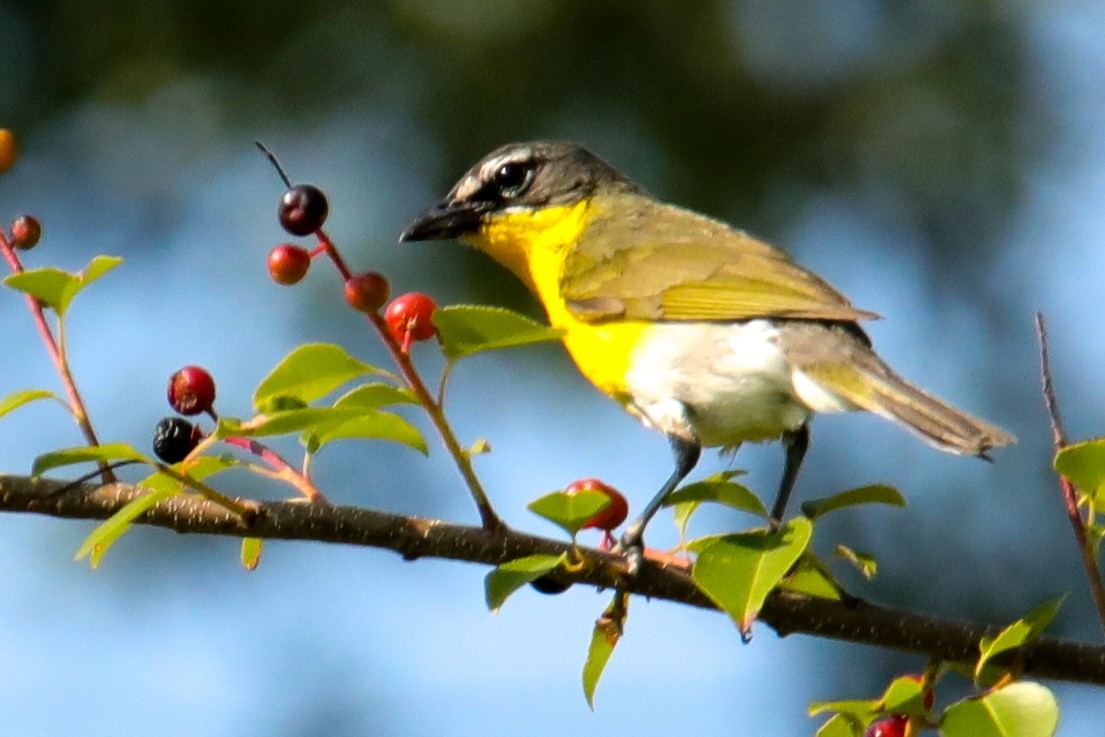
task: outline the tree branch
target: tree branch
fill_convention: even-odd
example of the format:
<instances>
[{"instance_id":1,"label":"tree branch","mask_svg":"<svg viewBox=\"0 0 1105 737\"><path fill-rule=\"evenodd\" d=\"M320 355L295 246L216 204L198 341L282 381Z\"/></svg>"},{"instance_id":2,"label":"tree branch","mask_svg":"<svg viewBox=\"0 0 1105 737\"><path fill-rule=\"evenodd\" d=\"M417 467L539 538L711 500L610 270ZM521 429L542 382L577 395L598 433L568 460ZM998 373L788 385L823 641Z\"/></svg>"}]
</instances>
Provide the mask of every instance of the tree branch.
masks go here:
<instances>
[{"instance_id":1,"label":"tree branch","mask_svg":"<svg viewBox=\"0 0 1105 737\"><path fill-rule=\"evenodd\" d=\"M529 555L571 553L571 544L504 528L495 530L387 513L363 508L292 502L259 502L240 500L254 512L246 519L195 495L181 494L158 504L138 519L138 523L170 529L180 533L313 541L382 548L394 551L409 560L430 556L493 565ZM758 619L783 636L800 633L926 654L941 660L972 663L977 659L979 639L996 634L1000 627L931 616L881 606L857 599L840 601L816 598L779 590L770 596ZM37 513L62 518L105 519L145 492L141 488L120 484L97 487L89 484L58 493L68 482L0 475L0 511ZM583 563L578 570L557 575L576 583L626 590L630 593L710 609L715 608L682 569L645 560L637 577L627 578L624 558L601 551L581 548ZM1105 648L1057 638L1043 638L1009 655L1004 662L1034 677L1105 685Z\"/></svg>"}]
</instances>

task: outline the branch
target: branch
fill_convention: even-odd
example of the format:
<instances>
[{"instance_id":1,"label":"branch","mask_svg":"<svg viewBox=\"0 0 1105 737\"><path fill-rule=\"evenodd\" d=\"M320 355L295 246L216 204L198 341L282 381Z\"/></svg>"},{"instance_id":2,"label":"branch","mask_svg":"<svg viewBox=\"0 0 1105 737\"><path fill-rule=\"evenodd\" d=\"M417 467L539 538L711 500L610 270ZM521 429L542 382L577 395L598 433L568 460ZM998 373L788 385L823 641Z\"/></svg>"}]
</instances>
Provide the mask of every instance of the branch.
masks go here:
<instances>
[{"instance_id":1,"label":"branch","mask_svg":"<svg viewBox=\"0 0 1105 737\"><path fill-rule=\"evenodd\" d=\"M409 560L432 557L495 565L536 553L557 555L571 550L571 544L503 528L492 530L353 507L291 502L248 502L257 512L247 520L195 495L180 494L154 506L137 522L183 533L325 542L389 549ZM778 591L770 596L758 619L783 636L800 633L925 654L931 658L972 664L977 659L979 639L999 633L1000 627L924 615L881 606L856 599L837 601ZM37 513L62 518L105 519L146 492L141 488L120 484L97 487L89 485L58 493L68 482L0 475L0 511ZM573 582L605 588L619 588L638 595L709 609L715 608L684 571L645 559L637 577L627 578L624 558L584 547L580 569L557 575ZM1037 677L1105 685L1105 648L1057 638L1043 638L1011 654L1008 660L1024 673Z\"/></svg>"}]
</instances>

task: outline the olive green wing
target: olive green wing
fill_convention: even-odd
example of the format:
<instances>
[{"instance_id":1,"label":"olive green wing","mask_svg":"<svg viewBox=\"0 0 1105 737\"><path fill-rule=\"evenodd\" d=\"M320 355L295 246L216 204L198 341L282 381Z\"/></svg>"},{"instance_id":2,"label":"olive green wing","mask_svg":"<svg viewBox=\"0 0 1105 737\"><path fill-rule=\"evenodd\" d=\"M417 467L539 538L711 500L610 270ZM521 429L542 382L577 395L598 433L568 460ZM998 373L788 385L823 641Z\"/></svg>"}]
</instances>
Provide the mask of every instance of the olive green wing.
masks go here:
<instances>
[{"instance_id":1,"label":"olive green wing","mask_svg":"<svg viewBox=\"0 0 1105 737\"><path fill-rule=\"evenodd\" d=\"M593 322L615 319L639 319L659 321L734 321L765 317L842 321L854 321L878 318L876 314L858 309L820 277L796 264L786 253L725 224L690 211L655 202L639 195L621 195L592 202L592 216L585 234L565 260L560 281L561 293L569 309L581 320Z\"/></svg>"}]
</instances>

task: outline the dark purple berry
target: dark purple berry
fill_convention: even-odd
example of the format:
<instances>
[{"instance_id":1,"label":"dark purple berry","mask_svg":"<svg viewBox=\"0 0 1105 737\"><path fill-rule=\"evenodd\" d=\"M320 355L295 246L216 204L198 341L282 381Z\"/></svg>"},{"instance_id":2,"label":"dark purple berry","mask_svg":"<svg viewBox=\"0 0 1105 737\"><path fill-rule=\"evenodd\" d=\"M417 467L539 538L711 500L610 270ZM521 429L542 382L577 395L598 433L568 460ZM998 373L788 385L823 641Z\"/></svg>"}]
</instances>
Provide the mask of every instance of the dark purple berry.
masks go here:
<instances>
[{"instance_id":1,"label":"dark purple berry","mask_svg":"<svg viewBox=\"0 0 1105 737\"><path fill-rule=\"evenodd\" d=\"M157 457L166 463L173 464L183 460L198 444L203 438L203 433L199 428L187 420L179 417L167 417L160 420L155 429L153 440L153 450Z\"/></svg>"},{"instance_id":2,"label":"dark purple berry","mask_svg":"<svg viewBox=\"0 0 1105 737\"><path fill-rule=\"evenodd\" d=\"M325 194L318 188L312 185L300 184L291 186L281 197L278 210L278 218L283 228L292 235L303 236L313 233L322 227L328 215L329 206Z\"/></svg>"},{"instance_id":3,"label":"dark purple berry","mask_svg":"<svg viewBox=\"0 0 1105 737\"><path fill-rule=\"evenodd\" d=\"M558 579L548 575L544 575L530 582L530 586L538 592L549 595L554 595L562 593L568 590L572 584Z\"/></svg>"},{"instance_id":4,"label":"dark purple berry","mask_svg":"<svg viewBox=\"0 0 1105 737\"><path fill-rule=\"evenodd\" d=\"M34 247L39 242L41 235L41 225L35 217L28 215L22 215L13 221L11 228L12 240L12 245L16 248L22 250L28 250Z\"/></svg>"}]
</instances>

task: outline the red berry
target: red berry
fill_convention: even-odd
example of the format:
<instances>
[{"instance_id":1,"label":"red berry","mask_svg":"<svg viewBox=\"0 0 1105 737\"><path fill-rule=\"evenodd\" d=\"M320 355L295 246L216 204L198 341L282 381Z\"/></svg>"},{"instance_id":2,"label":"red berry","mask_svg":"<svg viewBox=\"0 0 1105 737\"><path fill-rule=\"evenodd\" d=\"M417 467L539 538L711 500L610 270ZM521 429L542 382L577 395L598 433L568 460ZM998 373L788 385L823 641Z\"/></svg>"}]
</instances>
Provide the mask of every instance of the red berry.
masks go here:
<instances>
[{"instance_id":1,"label":"red berry","mask_svg":"<svg viewBox=\"0 0 1105 737\"><path fill-rule=\"evenodd\" d=\"M393 336L402 346L404 351L408 350L411 342L427 340L436 334L436 328L431 320L437 305L426 295L419 293L408 293L394 299L385 311L385 319Z\"/></svg>"},{"instance_id":2,"label":"red berry","mask_svg":"<svg viewBox=\"0 0 1105 737\"><path fill-rule=\"evenodd\" d=\"M582 526L586 529L595 528L609 532L616 528L624 522L628 515L628 503L625 497L620 492L597 479L590 478L576 481L568 485L565 489L566 494L573 495L581 491L599 491L606 495L610 500L609 504Z\"/></svg>"},{"instance_id":3,"label":"red berry","mask_svg":"<svg viewBox=\"0 0 1105 737\"><path fill-rule=\"evenodd\" d=\"M0 129L0 172L6 171L14 164L17 157L17 148L15 138L11 131L7 129Z\"/></svg>"},{"instance_id":4,"label":"red berry","mask_svg":"<svg viewBox=\"0 0 1105 737\"><path fill-rule=\"evenodd\" d=\"M285 191L281 198L278 209L278 218L283 228L293 235L302 236L310 234L320 229L326 221L329 209L327 198L321 190L313 185L297 184Z\"/></svg>"},{"instance_id":5,"label":"red berry","mask_svg":"<svg viewBox=\"0 0 1105 737\"><path fill-rule=\"evenodd\" d=\"M23 250L28 250L34 247L39 242L41 235L41 225L35 217L28 215L21 215L13 221L11 228L12 244L15 248Z\"/></svg>"},{"instance_id":6,"label":"red berry","mask_svg":"<svg viewBox=\"0 0 1105 737\"><path fill-rule=\"evenodd\" d=\"M297 245L285 243L277 246L269 253L268 264L271 278L278 283L286 285L292 285L298 283L306 274L310 266L311 260L310 253L305 249Z\"/></svg>"},{"instance_id":7,"label":"red berry","mask_svg":"<svg viewBox=\"0 0 1105 737\"><path fill-rule=\"evenodd\" d=\"M152 444L154 452L162 461L171 464L181 461L197 446L204 436L199 427L180 417L166 417L159 421L156 427Z\"/></svg>"},{"instance_id":8,"label":"red berry","mask_svg":"<svg viewBox=\"0 0 1105 737\"><path fill-rule=\"evenodd\" d=\"M185 415L193 415L212 410L216 393L214 380L206 370L197 366L187 366L174 373L170 378L168 384L168 402L175 411Z\"/></svg>"},{"instance_id":9,"label":"red berry","mask_svg":"<svg viewBox=\"0 0 1105 737\"><path fill-rule=\"evenodd\" d=\"M872 723L864 733L864 737L904 737L908 721L907 717L900 715L895 715L878 720Z\"/></svg>"},{"instance_id":10,"label":"red berry","mask_svg":"<svg viewBox=\"0 0 1105 737\"><path fill-rule=\"evenodd\" d=\"M387 301L390 295L390 286L386 278L378 272L367 272L347 279L344 286L345 297L347 301L354 309L367 313L376 313Z\"/></svg>"}]
</instances>

